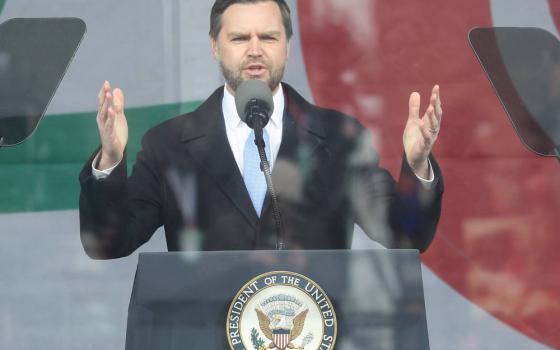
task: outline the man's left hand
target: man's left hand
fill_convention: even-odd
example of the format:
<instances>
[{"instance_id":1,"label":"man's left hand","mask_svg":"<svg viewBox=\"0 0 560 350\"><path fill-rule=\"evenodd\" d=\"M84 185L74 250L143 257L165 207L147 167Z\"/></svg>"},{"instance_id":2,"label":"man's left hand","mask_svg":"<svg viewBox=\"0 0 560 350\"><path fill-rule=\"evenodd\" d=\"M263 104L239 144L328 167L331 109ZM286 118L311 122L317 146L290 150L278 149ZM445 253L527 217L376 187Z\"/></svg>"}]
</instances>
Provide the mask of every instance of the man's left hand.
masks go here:
<instances>
[{"instance_id":1,"label":"man's left hand","mask_svg":"<svg viewBox=\"0 0 560 350\"><path fill-rule=\"evenodd\" d=\"M428 179L430 173L429 168L428 157L437 138L439 133L443 111L442 110L439 85L434 85L430 99L430 103L424 115L420 118L420 106L421 98L419 93L415 92L410 95L409 104L409 114L403 136L403 140L404 148L408 163L418 177Z\"/></svg>"}]
</instances>

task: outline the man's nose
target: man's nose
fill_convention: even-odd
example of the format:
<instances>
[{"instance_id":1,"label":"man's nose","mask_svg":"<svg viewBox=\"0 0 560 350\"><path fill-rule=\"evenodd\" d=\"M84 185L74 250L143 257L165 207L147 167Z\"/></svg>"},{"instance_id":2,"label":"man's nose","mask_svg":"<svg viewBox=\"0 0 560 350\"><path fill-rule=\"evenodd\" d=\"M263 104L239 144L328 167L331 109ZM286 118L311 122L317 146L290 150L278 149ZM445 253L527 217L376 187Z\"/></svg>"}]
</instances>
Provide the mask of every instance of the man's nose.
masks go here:
<instances>
[{"instance_id":1,"label":"man's nose","mask_svg":"<svg viewBox=\"0 0 560 350\"><path fill-rule=\"evenodd\" d=\"M257 36L253 36L249 42L249 55L252 56L261 56L262 54L262 48L260 40Z\"/></svg>"}]
</instances>

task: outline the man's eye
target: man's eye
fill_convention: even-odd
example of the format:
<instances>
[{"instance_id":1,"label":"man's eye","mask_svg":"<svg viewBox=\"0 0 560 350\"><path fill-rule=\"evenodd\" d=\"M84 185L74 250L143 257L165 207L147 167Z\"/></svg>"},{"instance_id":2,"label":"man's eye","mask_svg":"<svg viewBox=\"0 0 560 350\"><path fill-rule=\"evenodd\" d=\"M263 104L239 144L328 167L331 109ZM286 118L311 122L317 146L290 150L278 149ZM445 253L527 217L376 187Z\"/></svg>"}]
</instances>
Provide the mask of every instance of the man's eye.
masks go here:
<instances>
[{"instance_id":1,"label":"man's eye","mask_svg":"<svg viewBox=\"0 0 560 350\"><path fill-rule=\"evenodd\" d=\"M245 41L245 38L241 37L236 37L232 38L232 41L235 42L240 42Z\"/></svg>"}]
</instances>

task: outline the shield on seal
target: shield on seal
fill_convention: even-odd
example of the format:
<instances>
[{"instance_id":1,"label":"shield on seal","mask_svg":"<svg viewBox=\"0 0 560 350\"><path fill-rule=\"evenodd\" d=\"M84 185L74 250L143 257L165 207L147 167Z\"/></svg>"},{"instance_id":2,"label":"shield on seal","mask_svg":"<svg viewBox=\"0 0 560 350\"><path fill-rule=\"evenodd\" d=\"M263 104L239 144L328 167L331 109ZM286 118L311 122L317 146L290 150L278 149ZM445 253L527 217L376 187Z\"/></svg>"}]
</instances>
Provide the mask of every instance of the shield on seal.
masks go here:
<instances>
[{"instance_id":1,"label":"shield on seal","mask_svg":"<svg viewBox=\"0 0 560 350\"><path fill-rule=\"evenodd\" d=\"M273 330L273 340L276 347L281 350L284 350L287 346L289 344L290 330L280 329L276 329L278 330Z\"/></svg>"}]
</instances>

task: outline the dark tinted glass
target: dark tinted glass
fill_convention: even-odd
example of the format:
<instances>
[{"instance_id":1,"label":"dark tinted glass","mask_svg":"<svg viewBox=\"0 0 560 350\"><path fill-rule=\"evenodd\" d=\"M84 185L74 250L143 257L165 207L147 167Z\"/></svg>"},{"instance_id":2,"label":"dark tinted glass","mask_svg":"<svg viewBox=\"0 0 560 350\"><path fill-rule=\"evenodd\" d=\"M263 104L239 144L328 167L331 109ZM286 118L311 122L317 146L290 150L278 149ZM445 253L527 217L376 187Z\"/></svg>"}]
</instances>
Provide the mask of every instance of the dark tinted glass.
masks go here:
<instances>
[{"instance_id":1,"label":"dark tinted glass","mask_svg":"<svg viewBox=\"0 0 560 350\"><path fill-rule=\"evenodd\" d=\"M85 32L85 24L82 20L75 18L19 18L7 21L0 25L0 135L3 139L3 145L15 145L26 139L36 128L59 84Z\"/></svg>"},{"instance_id":2,"label":"dark tinted glass","mask_svg":"<svg viewBox=\"0 0 560 350\"><path fill-rule=\"evenodd\" d=\"M501 27L503 28L475 28L469 34L470 43L497 93L520 138L529 149L541 155L554 155L560 143L560 93L558 77L560 73L560 46L558 40L550 33L542 29L527 28Z\"/></svg>"}]
</instances>

